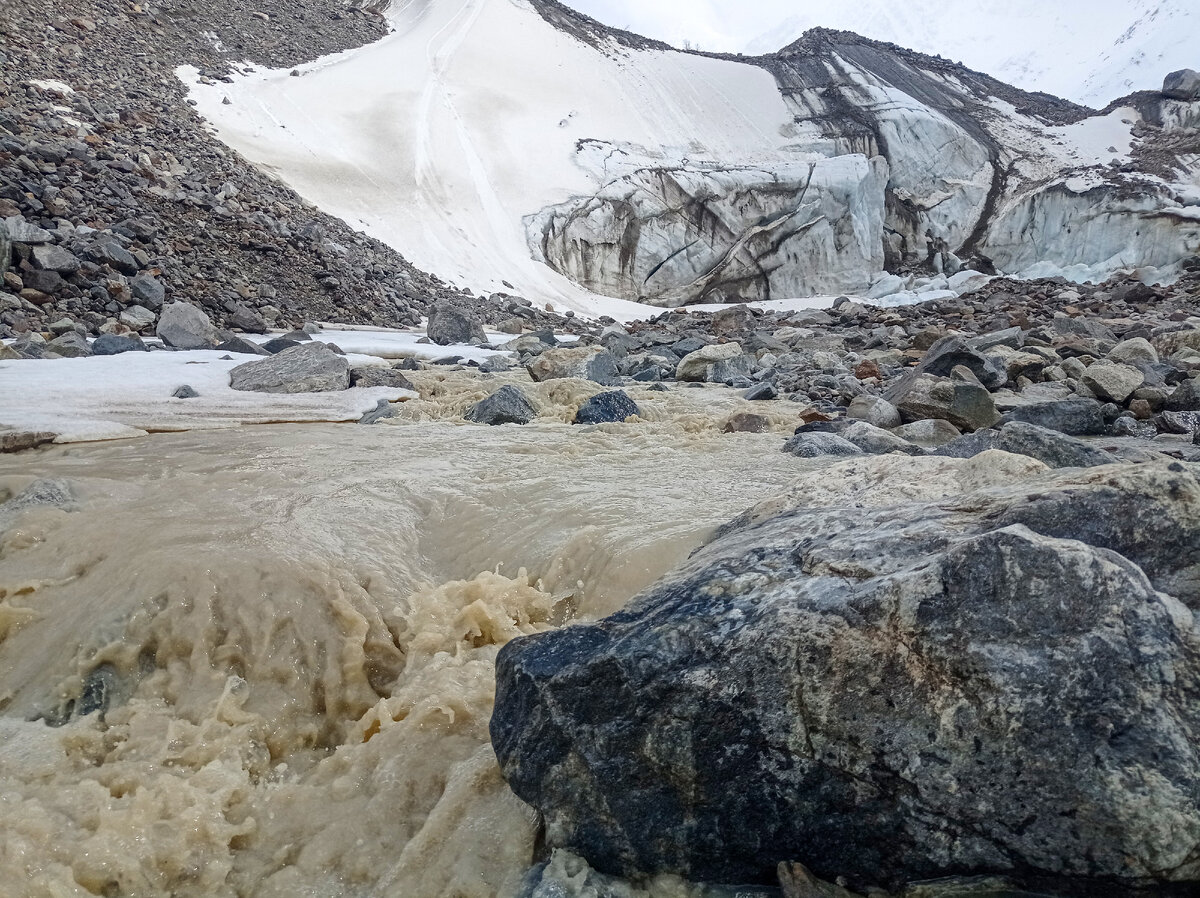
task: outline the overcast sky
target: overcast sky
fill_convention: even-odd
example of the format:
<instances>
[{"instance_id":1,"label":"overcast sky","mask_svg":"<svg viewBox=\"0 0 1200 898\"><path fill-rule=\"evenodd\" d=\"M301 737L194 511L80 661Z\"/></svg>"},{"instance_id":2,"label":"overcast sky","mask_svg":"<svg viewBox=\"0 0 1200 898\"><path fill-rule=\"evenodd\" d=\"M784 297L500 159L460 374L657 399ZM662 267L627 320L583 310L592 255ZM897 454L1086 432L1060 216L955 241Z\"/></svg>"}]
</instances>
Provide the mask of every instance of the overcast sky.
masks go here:
<instances>
[{"instance_id":1,"label":"overcast sky","mask_svg":"<svg viewBox=\"0 0 1200 898\"><path fill-rule=\"evenodd\" d=\"M795 0L742 0L736 3L729 0L566 0L567 4L607 24L680 45L685 39L711 50L739 51L751 40L789 16L796 6Z\"/></svg>"},{"instance_id":2,"label":"overcast sky","mask_svg":"<svg viewBox=\"0 0 1200 898\"><path fill-rule=\"evenodd\" d=\"M605 23L679 45L686 39L708 50L741 52L754 40L790 18L839 28L849 24L878 32L871 36L888 39L886 32L901 24L911 34L917 21L924 20L930 31L956 34L983 39L998 19L1024 19L1033 27L1073 24L1086 30L1103 20L1124 29L1141 14L1157 5L1172 6L1177 0L1059 0L1048 4L1041 0L911 0L905 4L888 0L766 0L564 0L569 5ZM946 55L953 55L953 48L946 48Z\"/></svg>"}]
</instances>

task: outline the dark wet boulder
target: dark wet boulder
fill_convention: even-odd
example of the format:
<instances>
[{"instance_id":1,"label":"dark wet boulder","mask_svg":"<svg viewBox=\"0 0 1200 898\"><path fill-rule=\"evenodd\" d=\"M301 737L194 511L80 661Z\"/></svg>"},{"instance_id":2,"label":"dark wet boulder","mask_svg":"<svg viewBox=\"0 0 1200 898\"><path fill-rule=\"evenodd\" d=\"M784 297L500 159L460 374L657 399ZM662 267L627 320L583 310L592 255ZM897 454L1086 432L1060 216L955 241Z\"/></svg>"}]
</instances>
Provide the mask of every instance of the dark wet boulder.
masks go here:
<instances>
[{"instance_id":1,"label":"dark wet boulder","mask_svg":"<svg viewBox=\"0 0 1200 898\"><path fill-rule=\"evenodd\" d=\"M1034 458L1052 468L1089 467L1111 464L1117 459L1102 449L1056 431L1032 424L1017 421L1006 424L996 429L981 430L961 437L933 450L933 454L958 458L969 458L989 450L998 450Z\"/></svg>"},{"instance_id":2,"label":"dark wet boulder","mask_svg":"<svg viewBox=\"0 0 1200 898\"><path fill-rule=\"evenodd\" d=\"M856 891L954 875L1003 875L1026 887L1083 895L1125 895L1140 885L1200 888L1200 631L1200 481L1181 464L1111 467L1043 475L1031 481L934 500L862 506L798 502L762 516L745 515L675 572L607 620L515 640L499 652L492 741L504 775L515 792L544 815L548 844L573 850L602 872L626 877L667 871L707 882L774 882L776 863L799 862L825 881L842 877Z\"/></svg>"},{"instance_id":3,"label":"dark wet boulder","mask_svg":"<svg viewBox=\"0 0 1200 898\"><path fill-rule=\"evenodd\" d=\"M641 411L632 398L622 391L617 390L597 394L586 401L577 412L573 423L579 425L589 425L605 423L621 423L631 416L640 415Z\"/></svg>"},{"instance_id":4,"label":"dark wet boulder","mask_svg":"<svg viewBox=\"0 0 1200 898\"><path fill-rule=\"evenodd\" d=\"M1110 424L1105 418L1103 404L1095 400L1086 398L1044 401L1019 406L1006 412L1003 417L1004 422L1014 421L1027 423L1073 436L1105 435L1110 431Z\"/></svg>"},{"instance_id":5,"label":"dark wet boulder","mask_svg":"<svg viewBox=\"0 0 1200 898\"><path fill-rule=\"evenodd\" d=\"M783 451L801 458L838 457L849 457L864 454L862 449L838 434L818 431L812 432L798 433L785 443Z\"/></svg>"},{"instance_id":6,"label":"dark wet boulder","mask_svg":"<svg viewBox=\"0 0 1200 898\"><path fill-rule=\"evenodd\" d=\"M506 424L526 425L537 416L537 410L520 388L513 385L506 385L469 409L465 416L467 420L477 423L494 426Z\"/></svg>"}]
</instances>

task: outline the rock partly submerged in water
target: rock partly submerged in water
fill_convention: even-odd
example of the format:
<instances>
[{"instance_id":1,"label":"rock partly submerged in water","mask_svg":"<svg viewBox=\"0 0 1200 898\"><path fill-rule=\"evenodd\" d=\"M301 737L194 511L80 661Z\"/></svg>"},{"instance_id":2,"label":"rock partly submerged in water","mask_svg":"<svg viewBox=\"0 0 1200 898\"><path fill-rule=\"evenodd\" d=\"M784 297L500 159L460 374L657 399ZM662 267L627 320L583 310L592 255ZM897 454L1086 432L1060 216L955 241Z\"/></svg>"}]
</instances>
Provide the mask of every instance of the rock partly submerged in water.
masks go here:
<instances>
[{"instance_id":1,"label":"rock partly submerged in water","mask_svg":"<svg viewBox=\"0 0 1200 898\"><path fill-rule=\"evenodd\" d=\"M526 425L537 417L537 410L522 390L514 385L505 385L467 411L465 418L475 423L493 426L508 424Z\"/></svg>"},{"instance_id":2,"label":"rock partly submerged in water","mask_svg":"<svg viewBox=\"0 0 1200 898\"><path fill-rule=\"evenodd\" d=\"M797 486L794 501L766 503L727 527L682 568L608 620L514 641L500 653L492 738L505 775L516 793L544 814L548 844L576 851L600 872L625 876L668 872L711 882L772 882L777 862L801 862L824 880L842 877L856 890L954 875L1001 875L1031 887L1120 895L1138 886L1197 887L1200 877L1200 645L1200 483L1184 465L1112 466L1044 475L1011 486L1003 452L970 461L894 458L846 461ZM864 481L853 501L821 502L826 481ZM971 469L984 485L958 495L946 495L947 483Z\"/></svg>"}]
</instances>

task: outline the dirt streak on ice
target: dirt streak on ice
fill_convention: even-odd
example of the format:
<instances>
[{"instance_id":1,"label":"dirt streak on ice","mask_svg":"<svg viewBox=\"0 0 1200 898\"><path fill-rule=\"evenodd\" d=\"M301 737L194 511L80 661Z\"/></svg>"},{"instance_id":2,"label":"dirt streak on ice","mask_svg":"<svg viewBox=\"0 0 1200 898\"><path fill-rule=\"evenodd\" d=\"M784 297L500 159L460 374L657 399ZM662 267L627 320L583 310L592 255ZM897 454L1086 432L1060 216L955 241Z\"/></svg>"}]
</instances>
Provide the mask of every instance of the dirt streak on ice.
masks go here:
<instances>
[{"instance_id":1,"label":"dirt streak on ice","mask_svg":"<svg viewBox=\"0 0 1200 898\"><path fill-rule=\"evenodd\" d=\"M590 429L540 422L525 428L487 428L437 421L431 400L410 410L425 422L378 427L284 426L160 436L125 443L67 446L0 459L0 500L41 476L66 479L76 498L74 510L35 508L21 512L0 539L0 880L27 896L486 896L512 893L534 853L535 821L501 781L487 738L497 648L517 635L609 612L679 561L718 524L785 486L806 463L781 454L778 435L723 435L650 408L646 423ZM103 694L108 711L79 716ZM445 409L465 402L451 383Z\"/></svg>"}]
</instances>

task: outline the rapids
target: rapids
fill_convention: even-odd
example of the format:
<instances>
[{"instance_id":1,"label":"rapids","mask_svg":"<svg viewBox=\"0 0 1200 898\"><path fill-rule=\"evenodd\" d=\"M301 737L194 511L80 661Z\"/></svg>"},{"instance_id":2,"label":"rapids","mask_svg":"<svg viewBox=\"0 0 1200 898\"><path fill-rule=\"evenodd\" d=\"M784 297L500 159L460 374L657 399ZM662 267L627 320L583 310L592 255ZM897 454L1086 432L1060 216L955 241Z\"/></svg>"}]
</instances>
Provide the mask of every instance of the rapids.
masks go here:
<instances>
[{"instance_id":1,"label":"rapids","mask_svg":"<svg viewBox=\"0 0 1200 898\"><path fill-rule=\"evenodd\" d=\"M698 424L705 391L675 391L681 411L669 414L664 394L637 391L647 421L584 429L555 422L574 397L569 383L536 387L547 416L526 428L491 428L450 423L479 390L478 381L423 373L422 401L408 404L391 426L276 425L67 446L0 458L0 501L49 478L66 486L67 505L0 506L0 893L6 896L121 896L191 898L334 896L488 896L513 894L536 852L536 820L501 780L488 739L496 651L514 636L610 613L681 560L720 524L784 487L812 464L779 452L779 434L724 434Z\"/></svg>"}]
</instances>

